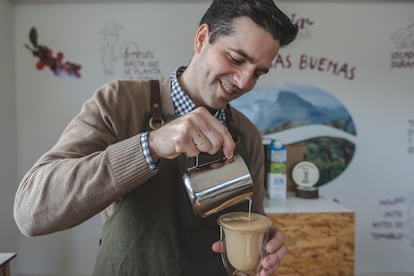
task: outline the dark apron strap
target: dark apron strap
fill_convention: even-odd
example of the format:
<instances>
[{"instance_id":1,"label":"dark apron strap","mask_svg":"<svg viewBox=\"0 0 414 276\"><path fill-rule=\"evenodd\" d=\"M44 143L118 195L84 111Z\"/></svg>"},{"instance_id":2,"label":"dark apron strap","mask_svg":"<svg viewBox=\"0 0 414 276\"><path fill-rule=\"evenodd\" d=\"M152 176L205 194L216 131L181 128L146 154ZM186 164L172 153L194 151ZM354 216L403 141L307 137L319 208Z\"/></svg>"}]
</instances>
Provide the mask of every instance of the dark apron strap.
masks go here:
<instances>
[{"instance_id":1,"label":"dark apron strap","mask_svg":"<svg viewBox=\"0 0 414 276\"><path fill-rule=\"evenodd\" d=\"M149 120L149 125L152 130L156 129L160 127L165 123L162 112L161 98L160 91L160 85L158 80L150 80L151 90L151 113L152 115Z\"/></svg>"},{"instance_id":2,"label":"dark apron strap","mask_svg":"<svg viewBox=\"0 0 414 276\"><path fill-rule=\"evenodd\" d=\"M239 142L240 142L240 138L241 132L235 127L232 116L231 109L229 104L227 104L225 108L226 118L226 124L229 131L232 136L233 139L236 144Z\"/></svg>"}]
</instances>

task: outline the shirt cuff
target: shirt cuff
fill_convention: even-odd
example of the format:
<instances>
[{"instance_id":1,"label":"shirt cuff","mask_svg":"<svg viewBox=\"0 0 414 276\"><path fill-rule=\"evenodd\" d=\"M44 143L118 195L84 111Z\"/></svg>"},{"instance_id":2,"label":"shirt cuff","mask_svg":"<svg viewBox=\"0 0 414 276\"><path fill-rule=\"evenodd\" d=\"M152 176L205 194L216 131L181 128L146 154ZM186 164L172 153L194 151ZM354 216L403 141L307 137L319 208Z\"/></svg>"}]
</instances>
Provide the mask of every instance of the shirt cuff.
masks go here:
<instances>
[{"instance_id":1,"label":"shirt cuff","mask_svg":"<svg viewBox=\"0 0 414 276\"><path fill-rule=\"evenodd\" d=\"M148 165L152 170L157 171L159 166L159 160L158 162L154 162L151 156L151 155L148 142L148 133L150 132L143 132L140 137L140 141L143 153L146 161Z\"/></svg>"}]
</instances>

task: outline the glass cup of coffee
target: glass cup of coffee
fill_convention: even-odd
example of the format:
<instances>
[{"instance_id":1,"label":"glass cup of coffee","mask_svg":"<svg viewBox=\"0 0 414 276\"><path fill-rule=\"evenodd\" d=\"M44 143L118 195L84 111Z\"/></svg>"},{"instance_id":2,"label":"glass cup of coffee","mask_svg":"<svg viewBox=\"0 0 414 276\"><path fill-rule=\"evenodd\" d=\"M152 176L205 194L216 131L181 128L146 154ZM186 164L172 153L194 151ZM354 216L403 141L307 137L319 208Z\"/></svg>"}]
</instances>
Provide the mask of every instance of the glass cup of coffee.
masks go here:
<instances>
[{"instance_id":1,"label":"glass cup of coffee","mask_svg":"<svg viewBox=\"0 0 414 276\"><path fill-rule=\"evenodd\" d=\"M221 215L218 219L218 223L220 227L220 239L223 243L222 260L225 267L231 276L249 276L258 275L261 267L261 261L265 254L265 245L268 240L269 230L272 224L271 220L267 217L256 213L242 212L234 212Z\"/></svg>"}]
</instances>

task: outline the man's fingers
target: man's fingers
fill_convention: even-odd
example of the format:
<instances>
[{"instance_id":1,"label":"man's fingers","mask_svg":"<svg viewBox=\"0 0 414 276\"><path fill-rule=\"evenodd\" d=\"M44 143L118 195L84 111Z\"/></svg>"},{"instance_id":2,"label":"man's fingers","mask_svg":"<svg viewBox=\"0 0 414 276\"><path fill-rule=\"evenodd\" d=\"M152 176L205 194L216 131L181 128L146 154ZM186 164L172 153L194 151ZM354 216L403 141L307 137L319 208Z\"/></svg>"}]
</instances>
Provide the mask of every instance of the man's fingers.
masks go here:
<instances>
[{"instance_id":1,"label":"man's fingers","mask_svg":"<svg viewBox=\"0 0 414 276\"><path fill-rule=\"evenodd\" d=\"M197 132L192 138L193 143L197 149L201 152L208 152L210 151L212 147L211 143L208 139L203 133L199 132Z\"/></svg>"},{"instance_id":2,"label":"man's fingers","mask_svg":"<svg viewBox=\"0 0 414 276\"><path fill-rule=\"evenodd\" d=\"M158 129L151 132L148 137L148 142L151 154L154 160L162 158L172 159L183 153L190 157L196 156L201 152L205 152L210 154L214 154L222 149L226 158L232 158L235 146L232 137L227 129L222 123L209 113L206 108L200 107L181 117L174 120Z\"/></svg>"},{"instance_id":3,"label":"man's fingers","mask_svg":"<svg viewBox=\"0 0 414 276\"><path fill-rule=\"evenodd\" d=\"M260 274L263 275L267 275L270 271L269 275L279 267L284 256L286 256L288 252L288 249L286 245L282 245L276 252L268 255L263 259L262 264L262 269L264 273Z\"/></svg>"},{"instance_id":4,"label":"man's fingers","mask_svg":"<svg viewBox=\"0 0 414 276\"><path fill-rule=\"evenodd\" d=\"M203 145L203 152L207 152L213 154L221 150L222 150L226 158L232 158L235 145L232 137L229 131L220 121L215 118L209 113L207 109L200 107L193 112L198 116L194 116L195 124L199 129L204 138L206 138L209 143L208 145ZM196 137L197 141L202 139L200 137Z\"/></svg>"},{"instance_id":5,"label":"man's fingers","mask_svg":"<svg viewBox=\"0 0 414 276\"><path fill-rule=\"evenodd\" d=\"M213 243L212 247L212 251L217 253L221 253L223 250L223 245L222 241L215 241L217 242Z\"/></svg>"},{"instance_id":6,"label":"man's fingers","mask_svg":"<svg viewBox=\"0 0 414 276\"><path fill-rule=\"evenodd\" d=\"M287 256L288 250L287 246L284 243L284 233L274 228L269 231L270 239L266 245L266 250L267 254L262 261L262 269L260 275L262 276L269 275L280 266L281 261L286 254Z\"/></svg>"},{"instance_id":7,"label":"man's fingers","mask_svg":"<svg viewBox=\"0 0 414 276\"><path fill-rule=\"evenodd\" d=\"M271 238L266 245L266 252L270 254L274 252L283 244L284 240L284 232L274 229L276 228L271 228L269 232L269 234Z\"/></svg>"}]
</instances>

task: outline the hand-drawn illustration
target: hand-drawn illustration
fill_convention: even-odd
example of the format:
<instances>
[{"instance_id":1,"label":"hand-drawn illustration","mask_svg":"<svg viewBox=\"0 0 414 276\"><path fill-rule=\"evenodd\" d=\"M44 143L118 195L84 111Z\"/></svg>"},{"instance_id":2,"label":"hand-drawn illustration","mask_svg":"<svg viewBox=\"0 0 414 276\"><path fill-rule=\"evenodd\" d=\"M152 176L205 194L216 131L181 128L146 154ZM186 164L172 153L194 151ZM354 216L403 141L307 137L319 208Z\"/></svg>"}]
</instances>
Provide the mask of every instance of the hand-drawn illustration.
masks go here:
<instances>
[{"instance_id":1,"label":"hand-drawn illustration","mask_svg":"<svg viewBox=\"0 0 414 276\"><path fill-rule=\"evenodd\" d=\"M311 37L311 28L314 24L314 21L309 18L305 17L299 17L294 13L290 16L290 21L291 19L292 23L296 24L299 30L298 34L298 38L305 38L310 39Z\"/></svg>"},{"instance_id":2,"label":"hand-drawn illustration","mask_svg":"<svg viewBox=\"0 0 414 276\"><path fill-rule=\"evenodd\" d=\"M123 79L158 79L162 76L159 62L156 58L154 52L150 50L140 50L138 43L131 41L122 42L121 35L122 26L113 22L110 22L105 25L101 33L103 35L104 43L100 49L104 75L114 75L117 73L117 69L123 73ZM118 68L123 65L122 69Z\"/></svg>"},{"instance_id":3,"label":"hand-drawn illustration","mask_svg":"<svg viewBox=\"0 0 414 276\"><path fill-rule=\"evenodd\" d=\"M272 85L268 87L257 87L250 93L233 101L232 105L238 109L251 119L262 133L265 139L280 139L286 144L304 144L306 149L306 160L314 163L320 171L320 177L316 186L324 185L340 175L348 166L354 155L356 139L356 130L352 117L344 106L335 98L319 88L296 84L288 84L286 85Z\"/></svg>"},{"instance_id":4,"label":"hand-drawn illustration","mask_svg":"<svg viewBox=\"0 0 414 276\"><path fill-rule=\"evenodd\" d=\"M414 23L412 23L407 26L399 29L390 36L391 40L393 41L395 45L397 50L392 51L390 56L391 58L391 68L396 69L414 69Z\"/></svg>"},{"instance_id":5,"label":"hand-drawn illustration","mask_svg":"<svg viewBox=\"0 0 414 276\"><path fill-rule=\"evenodd\" d=\"M101 32L102 38L103 36L104 43L101 47L101 56L103 67L103 73L106 75L113 75L115 70L115 63L119 57L117 54L116 46L119 42L120 38L120 30L123 28L120 25L112 22L106 24Z\"/></svg>"},{"instance_id":6,"label":"hand-drawn illustration","mask_svg":"<svg viewBox=\"0 0 414 276\"><path fill-rule=\"evenodd\" d=\"M51 49L46 46L38 44L38 34L36 28L32 27L29 33L29 39L32 46L25 44L25 46L28 50L32 52L33 56L38 57L36 65L37 70L42 70L46 66L50 68L56 76L62 77L77 78L81 77L79 70L81 69L81 65L71 62L63 62L64 54L60 51L57 52L56 57L53 57L53 53Z\"/></svg>"},{"instance_id":7,"label":"hand-drawn illustration","mask_svg":"<svg viewBox=\"0 0 414 276\"><path fill-rule=\"evenodd\" d=\"M398 48L403 49L411 47L414 47L414 23L411 24L405 27L399 29L391 35L391 40L395 43Z\"/></svg>"}]
</instances>

